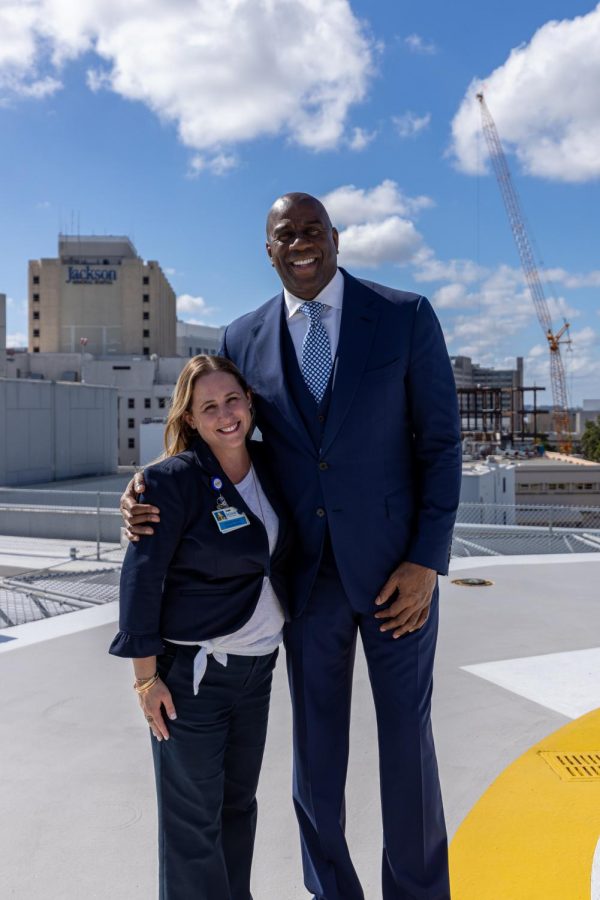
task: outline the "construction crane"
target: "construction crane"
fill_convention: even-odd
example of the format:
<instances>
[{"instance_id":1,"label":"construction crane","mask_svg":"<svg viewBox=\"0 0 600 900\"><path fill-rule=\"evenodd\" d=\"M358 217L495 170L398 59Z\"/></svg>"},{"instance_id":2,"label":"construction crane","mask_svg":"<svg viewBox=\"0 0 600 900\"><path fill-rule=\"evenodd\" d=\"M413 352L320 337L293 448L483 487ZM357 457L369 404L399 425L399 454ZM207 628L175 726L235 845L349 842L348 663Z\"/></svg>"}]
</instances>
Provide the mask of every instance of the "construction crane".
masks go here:
<instances>
[{"instance_id":1,"label":"construction crane","mask_svg":"<svg viewBox=\"0 0 600 900\"><path fill-rule=\"evenodd\" d=\"M571 344L569 336L569 323L565 321L562 327L554 333L549 309L537 267L531 243L527 232L518 197L496 127L482 92L476 94L480 105L483 131L486 139L489 153L507 213L511 229L515 239L525 279L541 326L548 343L550 354L550 370L553 402L552 417L553 428L557 435L559 447L562 452L571 453L572 445L569 430L568 401L565 372L561 352L561 344Z\"/></svg>"}]
</instances>

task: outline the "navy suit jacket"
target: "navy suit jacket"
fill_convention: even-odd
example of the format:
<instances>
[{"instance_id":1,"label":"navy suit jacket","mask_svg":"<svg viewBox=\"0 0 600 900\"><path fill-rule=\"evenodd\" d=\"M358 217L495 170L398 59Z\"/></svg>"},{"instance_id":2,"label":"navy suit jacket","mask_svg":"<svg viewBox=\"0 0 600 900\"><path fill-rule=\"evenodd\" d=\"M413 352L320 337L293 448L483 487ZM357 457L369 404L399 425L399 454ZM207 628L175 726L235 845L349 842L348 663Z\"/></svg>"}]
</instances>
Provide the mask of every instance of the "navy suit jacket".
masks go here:
<instances>
[{"instance_id":1,"label":"navy suit jacket","mask_svg":"<svg viewBox=\"0 0 600 900\"><path fill-rule=\"evenodd\" d=\"M257 605L264 577L268 576L288 618L288 592L286 562L292 541L289 519L264 458L266 450L260 442L249 442L251 457L260 483L279 520L279 532L274 554L270 556L266 531L261 521L248 507L203 441L198 439L192 448L144 470L146 490L142 500L160 507L160 523L153 525L155 534L129 544L121 573L119 631L109 651L117 656L138 657L157 655L164 651L163 637L186 641L207 640L235 632L249 620ZM221 492L229 504L245 512L252 524L226 534L220 532L212 515L219 492L212 487L211 480L215 475L222 479Z\"/></svg>"},{"instance_id":2,"label":"navy suit jacket","mask_svg":"<svg viewBox=\"0 0 600 900\"><path fill-rule=\"evenodd\" d=\"M300 613L307 601L318 568L327 527L343 586L354 609L371 612L375 597L395 567L405 559L447 574L454 521L460 493L461 461L460 429L455 381L440 325L427 298L358 279L341 270L345 281L342 315L332 394L320 448L315 445L285 382L281 342L283 293L278 294L261 307L235 321L225 331L222 352L237 364L254 390L257 422L294 520L300 552L294 574L295 613Z\"/></svg>"}]
</instances>

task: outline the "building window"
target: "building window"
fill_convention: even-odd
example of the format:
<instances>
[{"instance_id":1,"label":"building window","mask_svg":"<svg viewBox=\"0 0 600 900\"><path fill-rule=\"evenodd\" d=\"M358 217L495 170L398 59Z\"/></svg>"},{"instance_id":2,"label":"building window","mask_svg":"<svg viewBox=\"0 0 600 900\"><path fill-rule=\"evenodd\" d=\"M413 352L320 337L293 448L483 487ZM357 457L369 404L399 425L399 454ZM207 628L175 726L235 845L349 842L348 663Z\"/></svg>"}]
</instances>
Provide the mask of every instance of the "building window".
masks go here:
<instances>
[{"instance_id":1,"label":"building window","mask_svg":"<svg viewBox=\"0 0 600 900\"><path fill-rule=\"evenodd\" d=\"M33 319L35 320L39 320L40 316L40 312L38 311L34 311L33 314Z\"/></svg>"},{"instance_id":2,"label":"building window","mask_svg":"<svg viewBox=\"0 0 600 900\"><path fill-rule=\"evenodd\" d=\"M33 352L35 353L39 353L40 352L40 348L36 346L36 347L33 348Z\"/></svg>"},{"instance_id":3,"label":"building window","mask_svg":"<svg viewBox=\"0 0 600 900\"><path fill-rule=\"evenodd\" d=\"M128 438L128 448L131 449L135 449L135 439L133 438Z\"/></svg>"},{"instance_id":4,"label":"building window","mask_svg":"<svg viewBox=\"0 0 600 900\"><path fill-rule=\"evenodd\" d=\"M158 405L160 409L164 409L166 405L166 398L164 397L159 397L158 400Z\"/></svg>"},{"instance_id":5,"label":"building window","mask_svg":"<svg viewBox=\"0 0 600 900\"><path fill-rule=\"evenodd\" d=\"M143 337L146 338L150 337L150 333L149 329L144 329L143 332Z\"/></svg>"},{"instance_id":6,"label":"building window","mask_svg":"<svg viewBox=\"0 0 600 900\"><path fill-rule=\"evenodd\" d=\"M146 409L150 409L151 407L151 398L145 398L144 401L144 406Z\"/></svg>"},{"instance_id":7,"label":"building window","mask_svg":"<svg viewBox=\"0 0 600 900\"><path fill-rule=\"evenodd\" d=\"M40 298L40 297L39 293L34 293L32 298L34 302L39 302Z\"/></svg>"},{"instance_id":8,"label":"building window","mask_svg":"<svg viewBox=\"0 0 600 900\"><path fill-rule=\"evenodd\" d=\"M505 493L506 493L506 477L503 477L502 482L502 492Z\"/></svg>"},{"instance_id":9,"label":"building window","mask_svg":"<svg viewBox=\"0 0 600 900\"><path fill-rule=\"evenodd\" d=\"M143 302L145 303L149 302L150 298L149 294L143 294Z\"/></svg>"},{"instance_id":10,"label":"building window","mask_svg":"<svg viewBox=\"0 0 600 900\"><path fill-rule=\"evenodd\" d=\"M130 409L134 409L135 407L135 398L128 398L128 408Z\"/></svg>"},{"instance_id":11,"label":"building window","mask_svg":"<svg viewBox=\"0 0 600 900\"><path fill-rule=\"evenodd\" d=\"M33 284L38 285L40 282L39 276L38 275L34 275L33 278Z\"/></svg>"},{"instance_id":12,"label":"building window","mask_svg":"<svg viewBox=\"0 0 600 900\"><path fill-rule=\"evenodd\" d=\"M148 285L149 283L149 277L147 276L143 276L143 283L144 285Z\"/></svg>"},{"instance_id":13,"label":"building window","mask_svg":"<svg viewBox=\"0 0 600 900\"><path fill-rule=\"evenodd\" d=\"M38 339L40 335L40 331L39 328L37 328L33 330L33 337L38 337Z\"/></svg>"},{"instance_id":14,"label":"building window","mask_svg":"<svg viewBox=\"0 0 600 900\"><path fill-rule=\"evenodd\" d=\"M150 354L150 348L148 347L143 347L143 355L145 356L149 356Z\"/></svg>"},{"instance_id":15,"label":"building window","mask_svg":"<svg viewBox=\"0 0 600 900\"><path fill-rule=\"evenodd\" d=\"M143 319L145 320L149 320L150 316L149 312L145 311L143 313Z\"/></svg>"},{"instance_id":16,"label":"building window","mask_svg":"<svg viewBox=\"0 0 600 900\"><path fill-rule=\"evenodd\" d=\"M133 418L128 418L128 428L132 429L135 428L135 419Z\"/></svg>"}]
</instances>

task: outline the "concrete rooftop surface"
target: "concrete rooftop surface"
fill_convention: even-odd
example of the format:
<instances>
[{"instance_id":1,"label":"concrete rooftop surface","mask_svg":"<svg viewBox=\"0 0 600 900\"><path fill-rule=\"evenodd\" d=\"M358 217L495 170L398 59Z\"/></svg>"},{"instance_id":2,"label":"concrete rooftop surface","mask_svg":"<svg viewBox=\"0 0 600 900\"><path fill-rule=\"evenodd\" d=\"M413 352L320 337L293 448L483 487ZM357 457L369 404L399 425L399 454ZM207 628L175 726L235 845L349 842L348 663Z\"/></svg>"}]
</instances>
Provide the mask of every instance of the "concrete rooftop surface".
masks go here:
<instances>
[{"instance_id":1,"label":"concrete rooftop surface","mask_svg":"<svg viewBox=\"0 0 600 900\"><path fill-rule=\"evenodd\" d=\"M600 704L600 553L568 556L474 558L453 561L450 577L441 579L441 615L436 668L433 721L451 846L453 897L457 900L599 900L600 853L593 855L600 836L600 723L593 712ZM149 735L132 689L131 663L108 656L107 649L116 628L117 606L114 602L0 630L0 743L1 749L0 832L0 897L27 900L133 900L157 897L156 815ZM291 802L291 718L282 652L274 681L269 734L259 793L259 819L253 875L254 900L301 900L310 896L303 887L297 830ZM356 665L347 803L348 841L368 900L380 899L379 874L381 839L375 717L365 665L359 646ZM547 750L573 749L598 753L598 774L573 786L562 782L538 746L552 734ZM511 859L499 856L497 847L508 847L522 816L531 831L517 843L531 843L514 888L504 886ZM553 848L561 843L562 806L574 819L569 862L576 874L562 877L565 862ZM452 579L475 576L494 582L488 586L455 586ZM38 544L39 558L59 560L60 548ZM555 791L556 823L539 805ZM580 721L587 723L582 746L568 736ZM19 568L18 548L11 545L5 572ZM553 876L543 885L542 867Z\"/></svg>"}]
</instances>

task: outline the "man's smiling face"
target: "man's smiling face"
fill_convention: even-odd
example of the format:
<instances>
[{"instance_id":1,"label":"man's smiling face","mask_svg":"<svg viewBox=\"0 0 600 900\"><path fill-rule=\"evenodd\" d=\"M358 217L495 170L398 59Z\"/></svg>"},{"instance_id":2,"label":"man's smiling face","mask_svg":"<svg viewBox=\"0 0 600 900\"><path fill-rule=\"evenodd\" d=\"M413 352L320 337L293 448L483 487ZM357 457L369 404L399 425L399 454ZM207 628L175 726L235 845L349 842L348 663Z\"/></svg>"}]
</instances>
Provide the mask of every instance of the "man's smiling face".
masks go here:
<instances>
[{"instance_id":1,"label":"man's smiling face","mask_svg":"<svg viewBox=\"0 0 600 900\"><path fill-rule=\"evenodd\" d=\"M314 299L331 280L337 270L338 231L332 227L327 211L317 199L304 194L292 195L281 197L272 207L267 222L267 252L285 288L294 295L305 300Z\"/></svg>"}]
</instances>

